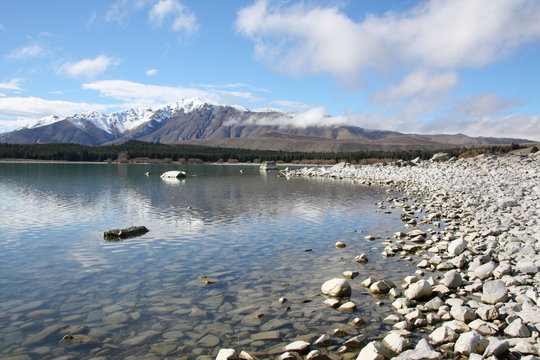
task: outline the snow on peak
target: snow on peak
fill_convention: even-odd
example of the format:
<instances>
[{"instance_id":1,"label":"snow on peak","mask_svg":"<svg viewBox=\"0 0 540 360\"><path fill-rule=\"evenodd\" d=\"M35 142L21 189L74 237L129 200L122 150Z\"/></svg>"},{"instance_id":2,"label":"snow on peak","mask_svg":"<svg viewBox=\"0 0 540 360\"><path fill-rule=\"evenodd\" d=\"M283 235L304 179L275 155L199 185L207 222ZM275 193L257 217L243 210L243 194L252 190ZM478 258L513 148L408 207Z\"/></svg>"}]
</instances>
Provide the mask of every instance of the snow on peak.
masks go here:
<instances>
[{"instance_id":1,"label":"snow on peak","mask_svg":"<svg viewBox=\"0 0 540 360\"><path fill-rule=\"evenodd\" d=\"M27 128L31 129L35 128L52 124L59 121L63 120L63 118L61 118L57 115L51 115L39 119L33 123L26 126L23 128Z\"/></svg>"},{"instance_id":2,"label":"snow on peak","mask_svg":"<svg viewBox=\"0 0 540 360\"><path fill-rule=\"evenodd\" d=\"M118 111L107 115L96 111L83 112L75 114L66 118L62 118L56 115L47 116L28 126L28 128L35 128L51 124L55 122L67 119L76 126L83 130L89 122L98 128L111 134L120 134L126 131L131 130L151 120L161 122L177 112L182 112L186 114L202 108L206 105L214 105L203 101L197 97L178 100L166 105L151 107L147 106L139 107ZM224 105L233 108L239 111L249 111L249 109L239 105Z\"/></svg>"}]
</instances>

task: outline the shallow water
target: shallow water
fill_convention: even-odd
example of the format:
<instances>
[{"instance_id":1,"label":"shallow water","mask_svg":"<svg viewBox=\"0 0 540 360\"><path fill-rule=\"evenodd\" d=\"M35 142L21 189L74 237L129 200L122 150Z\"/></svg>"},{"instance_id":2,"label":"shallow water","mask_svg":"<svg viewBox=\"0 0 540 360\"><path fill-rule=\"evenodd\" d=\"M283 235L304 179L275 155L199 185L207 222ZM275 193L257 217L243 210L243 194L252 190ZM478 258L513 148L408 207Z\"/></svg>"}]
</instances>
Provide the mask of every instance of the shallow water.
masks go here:
<instances>
[{"instance_id":1,"label":"shallow water","mask_svg":"<svg viewBox=\"0 0 540 360\"><path fill-rule=\"evenodd\" d=\"M108 359L179 358L202 358L215 355L220 347L231 347L262 356L282 352L282 345L303 336L311 338L342 326L351 336L362 332L377 338L387 327L379 321L391 312L389 306L375 306L377 300L358 284L372 274L397 282L413 269L412 264L393 258L380 257L380 241L368 242L362 238L370 233L386 237L403 229L398 209L389 214L376 213L376 204L388 196L385 190L337 180L278 178L275 172L262 173L254 166L30 163L0 163L0 323L0 358L18 355L31 359L53 358L68 355L82 359L101 357ZM353 288L352 300L359 306L356 313L339 312L323 305L319 290L323 281L339 276L345 270L358 270L361 276L351 281ZM142 236L117 242L103 241L103 230L144 224L151 231ZM158 174L173 169L186 170L189 176L184 180L161 180ZM366 251L371 261L365 266L354 263L353 257ZM346 325L354 317L364 318L366 325L357 329ZM76 341L60 341L65 334L84 335ZM346 242L346 249L335 249L335 241ZM283 305L275 301L282 297L289 299Z\"/></svg>"}]
</instances>

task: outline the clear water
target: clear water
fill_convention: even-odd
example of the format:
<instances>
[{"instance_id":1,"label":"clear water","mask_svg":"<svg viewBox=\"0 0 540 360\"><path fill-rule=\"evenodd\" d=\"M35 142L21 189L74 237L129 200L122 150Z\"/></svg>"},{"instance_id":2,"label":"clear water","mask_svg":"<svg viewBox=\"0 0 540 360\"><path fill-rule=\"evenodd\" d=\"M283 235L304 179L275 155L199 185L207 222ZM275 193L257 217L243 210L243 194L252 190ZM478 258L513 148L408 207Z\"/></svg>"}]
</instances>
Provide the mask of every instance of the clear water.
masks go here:
<instances>
[{"instance_id":1,"label":"clear water","mask_svg":"<svg viewBox=\"0 0 540 360\"><path fill-rule=\"evenodd\" d=\"M254 166L30 163L0 163L0 358L40 359L67 356L80 359L212 358L221 347L231 347L263 357L282 352L283 345L301 337L312 338L341 326L350 336L365 332L376 338L386 327L379 321L391 312L389 306L375 306L377 300L358 284L369 275L393 279L396 283L412 270L412 265L396 258L381 258L379 241L367 242L362 238L369 233L389 238L392 233L404 229L397 210L385 215L376 212L376 204L388 196L385 190L336 180L278 178L274 172L262 173ZM361 276L351 281L353 288L352 300L358 304L358 312L349 314L323 306L319 290L324 281L339 276L345 270L358 270ZM144 224L150 231L146 235L117 242L104 241L103 230ZM175 169L188 171L187 179L163 181L158 174ZM353 257L366 251L371 261L365 266L354 263ZM366 320L365 327L355 328L346 324L355 316ZM76 341L61 341L65 334L83 335ZM336 249L335 241L346 242L346 249ZM284 305L275 301L282 297L288 298Z\"/></svg>"}]
</instances>

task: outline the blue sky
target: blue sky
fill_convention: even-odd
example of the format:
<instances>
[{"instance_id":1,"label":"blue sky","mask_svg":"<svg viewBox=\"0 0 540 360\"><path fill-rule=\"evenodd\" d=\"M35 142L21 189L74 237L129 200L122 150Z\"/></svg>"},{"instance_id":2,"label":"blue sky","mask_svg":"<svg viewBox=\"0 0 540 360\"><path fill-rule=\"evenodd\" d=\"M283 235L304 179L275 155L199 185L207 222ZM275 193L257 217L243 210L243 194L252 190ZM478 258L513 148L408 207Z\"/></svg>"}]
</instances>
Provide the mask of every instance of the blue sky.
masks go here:
<instances>
[{"instance_id":1,"label":"blue sky","mask_svg":"<svg viewBox=\"0 0 540 360\"><path fill-rule=\"evenodd\" d=\"M95 110L107 113L135 106L154 106L196 96L211 103L243 105L252 109L268 107L303 113L297 119L299 127L308 124L343 123L371 128L424 133L464 133L470 135L519 137L540 140L540 3L536 0L432 0L428 1L350 0L323 1L205 0L105 0L83 1L59 0L0 1L0 130L12 130L38 118L54 114L65 116L78 112Z\"/></svg>"}]
</instances>

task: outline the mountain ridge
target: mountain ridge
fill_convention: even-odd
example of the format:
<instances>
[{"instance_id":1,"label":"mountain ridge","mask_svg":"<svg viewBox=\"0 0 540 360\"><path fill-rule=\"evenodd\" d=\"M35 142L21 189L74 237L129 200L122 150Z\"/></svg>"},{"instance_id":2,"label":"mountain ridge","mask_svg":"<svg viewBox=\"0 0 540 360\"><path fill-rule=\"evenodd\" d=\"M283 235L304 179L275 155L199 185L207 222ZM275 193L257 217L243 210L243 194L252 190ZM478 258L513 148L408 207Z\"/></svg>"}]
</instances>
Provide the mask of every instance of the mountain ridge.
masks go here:
<instances>
[{"instance_id":1,"label":"mountain ridge","mask_svg":"<svg viewBox=\"0 0 540 360\"><path fill-rule=\"evenodd\" d=\"M440 149L455 146L496 145L533 142L526 139L479 137L472 137L461 134L407 134L394 131L365 129L360 127L348 125L324 125L294 126L296 113L287 113L269 109L250 110L242 106L209 104L195 97L156 107L140 107L114 112L108 115L98 112L85 112L62 118L54 115L39 119L32 124L14 131L1 133L0 142L15 143L62 143L71 142L85 145L96 146L122 143L131 140L171 144L186 143L196 143L200 145L271 150L319 151L362 151L386 149ZM333 118L325 115L324 120Z\"/></svg>"}]
</instances>

